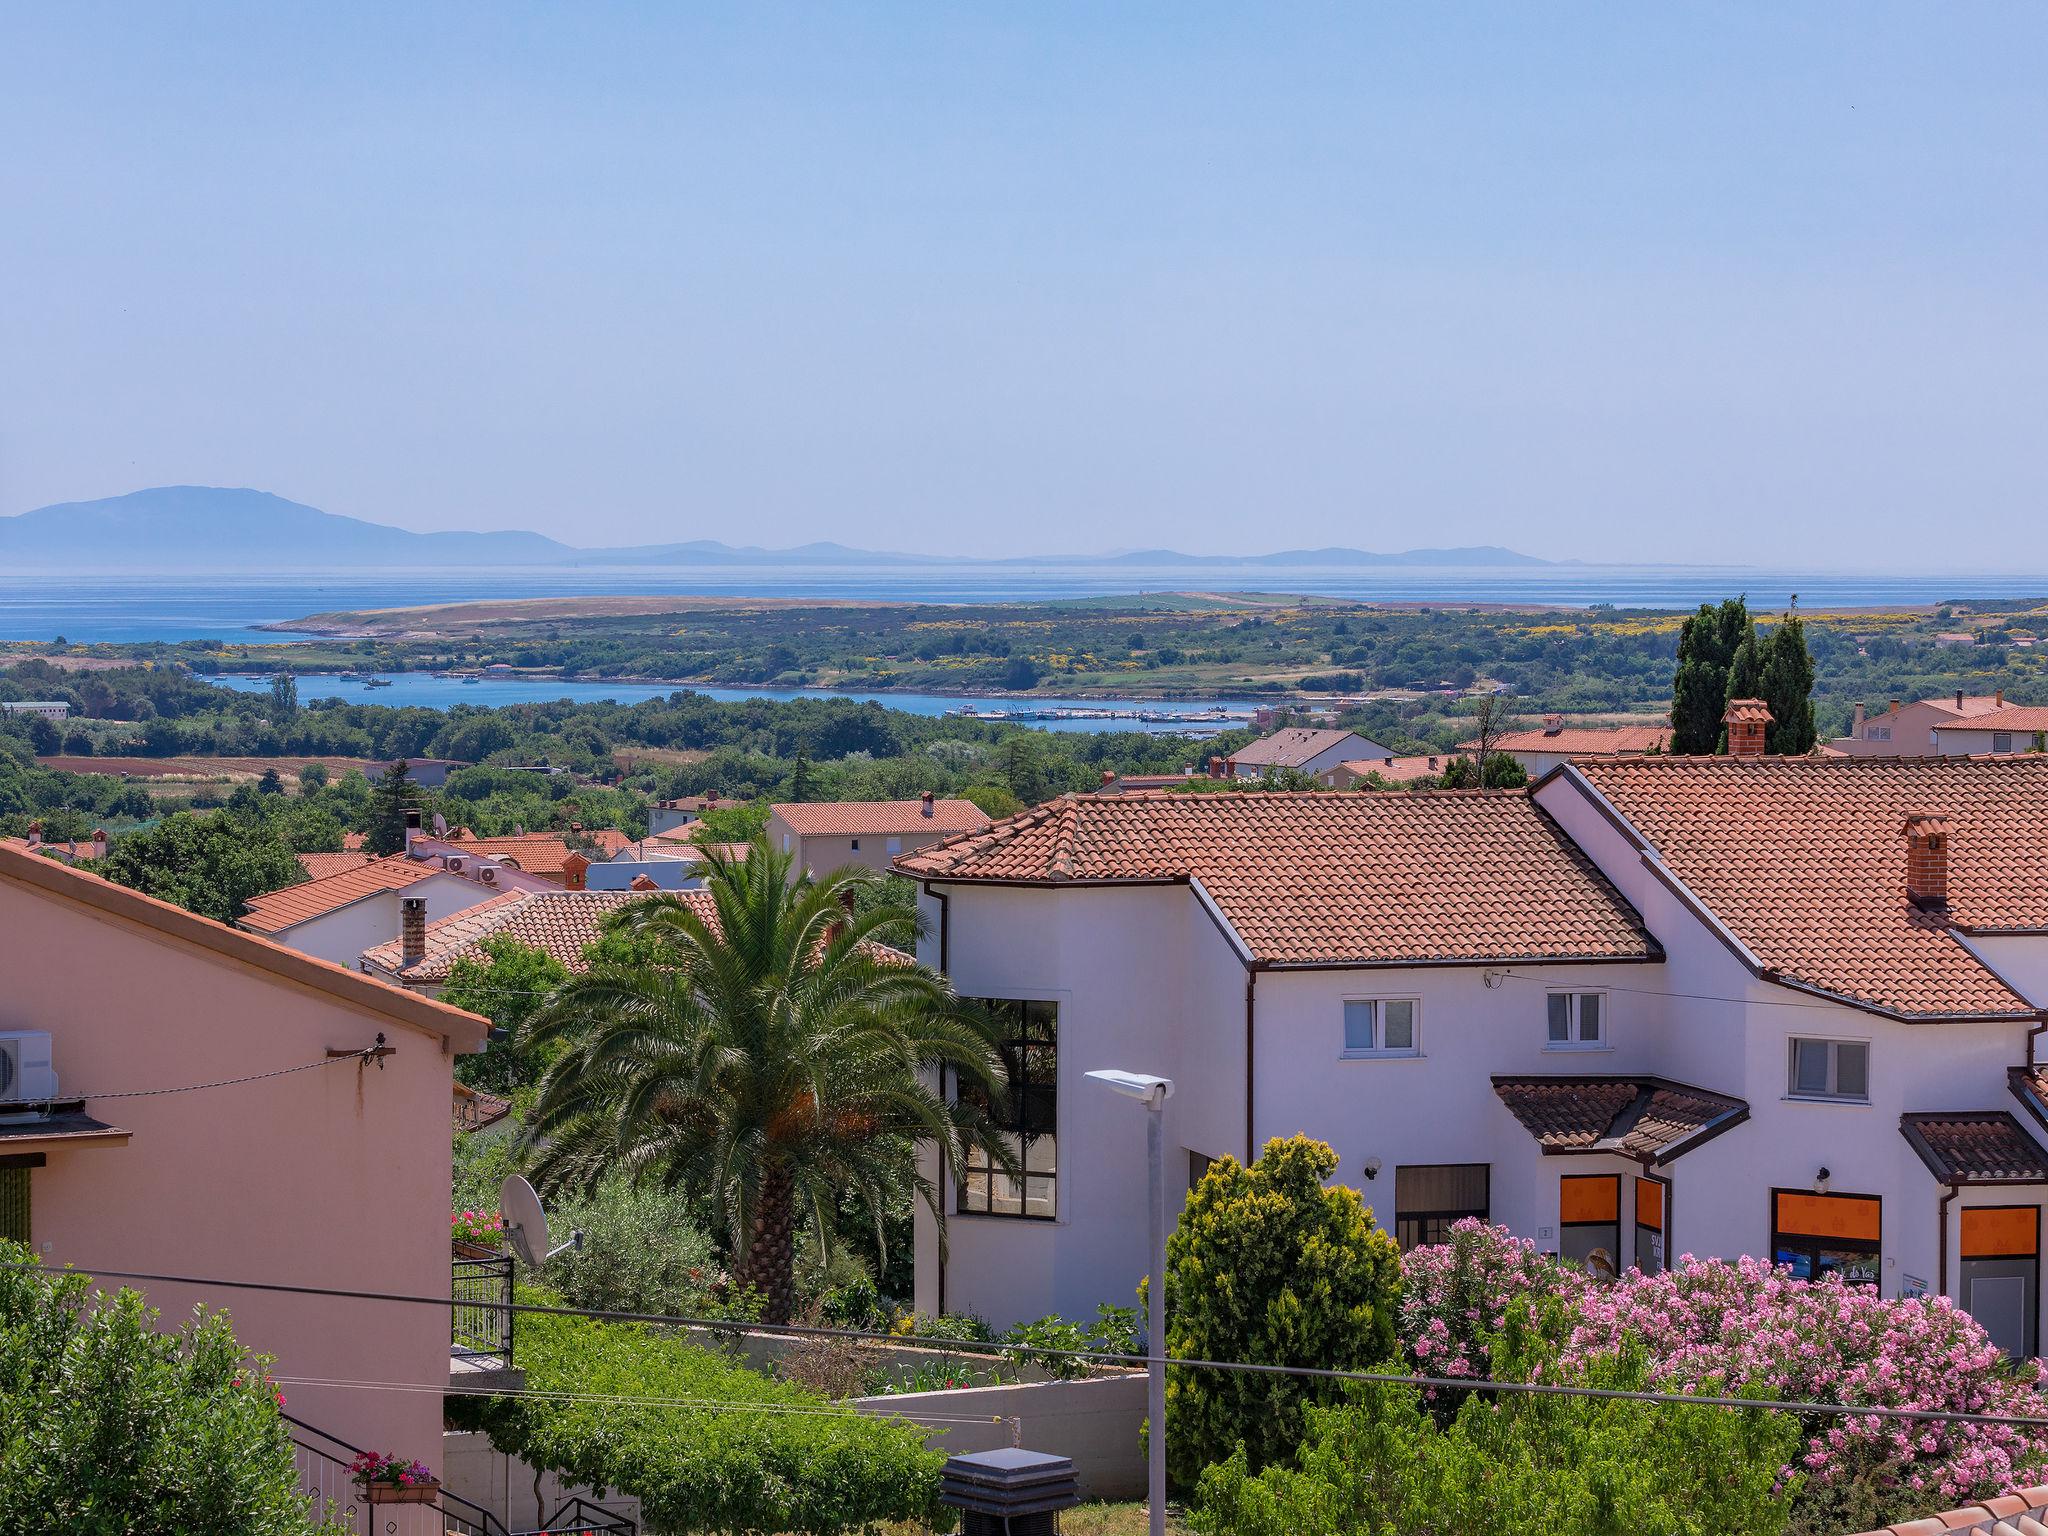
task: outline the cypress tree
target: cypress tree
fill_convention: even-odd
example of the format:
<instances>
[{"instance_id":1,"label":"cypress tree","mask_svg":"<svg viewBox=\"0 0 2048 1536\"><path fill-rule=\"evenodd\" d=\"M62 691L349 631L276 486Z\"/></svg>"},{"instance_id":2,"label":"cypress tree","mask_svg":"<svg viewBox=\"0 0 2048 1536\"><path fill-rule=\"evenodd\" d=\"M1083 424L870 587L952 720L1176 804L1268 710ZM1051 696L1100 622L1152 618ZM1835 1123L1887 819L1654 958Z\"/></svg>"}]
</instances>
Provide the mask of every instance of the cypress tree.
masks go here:
<instances>
[{"instance_id":1,"label":"cypress tree","mask_svg":"<svg viewBox=\"0 0 2048 1536\"><path fill-rule=\"evenodd\" d=\"M1753 627L1735 648L1728 668L1723 701L1724 713L1727 702L1736 699L1762 698L1764 650Z\"/></svg>"},{"instance_id":2,"label":"cypress tree","mask_svg":"<svg viewBox=\"0 0 2048 1536\"><path fill-rule=\"evenodd\" d=\"M815 792L814 776L811 762L807 752L800 748L793 768L791 779L791 800L800 803L811 800Z\"/></svg>"},{"instance_id":3,"label":"cypress tree","mask_svg":"<svg viewBox=\"0 0 2048 1536\"><path fill-rule=\"evenodd\" d=\"M410 778L408 761L400 759L390 765L374 787L364 842L364 851L379 856L401 852L405 849L406 812L420 804L421 792L419 784Z\"/></svg>"},{"instance_id":4,"label":"cypress tree","mask_svg":"<svg viewBox=\"0 0 2048 1536\"><path fill-rule=\"evenodd\" d=\"M1802 755L1812 751L1818 738L1811 695L1814 682L1814 666L1804 634L1803 622L1794 614L1788 614L1770 633L1762 648L1762 661L1758 693L1768 704L1774 717L1767 731L1767 750L1773 754Z\"/></svg>"},{"instance_id":5,"label":"cypress tree","mask_svg":"<svg viewBox=\"0 0 2048 1536\"><path fill-rule=\"evenodd\" d=\"M1734 655L1752 628L1745 599L1737 596L1716 606L1703 603L1697 613L1687 619L1681 632L1673 690L1671 751L1678 754L1703 755L1718 751L1722 733L1722 718L1729 692L1729 671Z\"/></svg>"}]
</instances>

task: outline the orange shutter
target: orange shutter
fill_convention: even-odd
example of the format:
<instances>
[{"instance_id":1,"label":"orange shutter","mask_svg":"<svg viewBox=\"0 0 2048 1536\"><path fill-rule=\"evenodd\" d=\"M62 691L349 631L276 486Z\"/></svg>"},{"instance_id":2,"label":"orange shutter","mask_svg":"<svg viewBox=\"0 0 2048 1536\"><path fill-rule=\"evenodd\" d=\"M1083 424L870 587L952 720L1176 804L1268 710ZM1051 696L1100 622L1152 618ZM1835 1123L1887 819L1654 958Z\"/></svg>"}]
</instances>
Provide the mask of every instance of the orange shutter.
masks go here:
<instances>
[{"instance_id":1,"label":"orange shutter","mask_svg":"<svg viewBox=\"0 0 2048 1536\"><path fill-rule=\"evenodd\" d=\"M1780 1191L1776 1197L1777 1231L1782 1234L1877 1243L1880 1237L1880 1201L1874 1197L1819 1195Z\"/></svg>"},{"instance_id":2,"label":"orange shutter","mask_svg":"<svg viewBox=\"0 0 2048 1536\"><path fill-rule=\"evenodd\" d=\"M1639 1178L1635 1181L1636 1201L1636 1224L1640 1227L1657 1231L1663 1231L1663 1208L1664 1186L1656 1180Z\"/></svg>"},{"instance_id":3,"label":"orange shutter","mask_svg":"<svg viewBox=\"0 0 2048 1536\"><path fill-rule=\"evenodd\" d=\"M1602 1176L1567 1176L1561 1179L1560 1200L1560 1219L1562 1223L1618 1223L1619 1189L1619 1175Z\"/></svg>"},{"instance_id":4,"label":"orange shutter","mask_svg":"<svg viewBox=\"0 0 2048 1536\"><path fill-rule=\"evenodd\" d=\"M2038 1252L2039 1225L2038 1207L2015 1207L1965 1208L1961 1213L1961 1253L1964 1258L2033 1256Z\"/></svg>"}]
</instances>

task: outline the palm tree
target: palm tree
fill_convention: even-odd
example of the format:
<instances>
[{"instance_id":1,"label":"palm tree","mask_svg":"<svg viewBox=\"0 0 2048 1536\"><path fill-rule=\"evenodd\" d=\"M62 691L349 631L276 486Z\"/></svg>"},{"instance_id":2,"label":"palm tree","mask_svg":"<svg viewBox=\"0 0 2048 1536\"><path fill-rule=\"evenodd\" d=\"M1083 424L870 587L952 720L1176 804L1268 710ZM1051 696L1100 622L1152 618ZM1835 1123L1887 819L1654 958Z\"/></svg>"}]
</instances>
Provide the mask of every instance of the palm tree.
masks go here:
<instances>
[{"instance_id":1,"label":"palm tree","mask_svg":"<svg viewBox=\"0 0 2048 1536\"><path fill-rule=\"evenodd\" d=\"M760 1291L768 1321L787 1321L792 1310L795 1234L806 1216L829 1241L827 1211L844 1189L859 1192L878 1223L891 1198L922 1197L945 1232L937 1190L914 1161L916 1144L934 1143L959 1181L969 1146L984 1148L1001 1168L1015 1164L980 1103L1000 1100L1006 1086L990 1020L955 997L945 978L881 942L917 933L917 912L885 897L880 876L854 867L792 883L789 857L758 840L737 860L710 849L706 885L716 915L709 919L674 896L653 896L623 912L624 948L641 962L601 962L563 984L522 1029L524 1046L559 1040L567 1046L541 1080L528 1135L542 1148L535 1170L544 1183L586 1185L613 1169L692 1194L730 1240L735 1279ZM934 1086L949 1067L964 1090L951 1102Z\"/></svg>"}]
</instances>

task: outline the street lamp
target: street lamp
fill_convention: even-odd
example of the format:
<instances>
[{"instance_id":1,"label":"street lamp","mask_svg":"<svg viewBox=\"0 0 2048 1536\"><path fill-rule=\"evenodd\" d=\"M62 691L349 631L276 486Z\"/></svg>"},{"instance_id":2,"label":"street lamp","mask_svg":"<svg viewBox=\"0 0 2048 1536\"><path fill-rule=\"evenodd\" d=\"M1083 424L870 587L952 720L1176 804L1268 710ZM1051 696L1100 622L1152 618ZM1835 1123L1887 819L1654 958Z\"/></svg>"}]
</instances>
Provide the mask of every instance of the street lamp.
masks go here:
<instances>
[{"instance_id":1,"label":"street lamp","mask_svg":"<svg viewBox=\"0 0 2048 1536\"><path fill-rule=\"evenodd\" d=\"M1151 1238L1150 1259L1151 1278L1148 1290L1148 1479L1150 1536L1166 1536L1165 1296L1166 1194L1164 1177L1163 1110L1175 1087L1172 1080L1154 1075L1109 1069L1086 1072L1086 1076L1125 1096L1143 1102L1148 1110L1148 1152Z\"/></svg>"}]
</instances>

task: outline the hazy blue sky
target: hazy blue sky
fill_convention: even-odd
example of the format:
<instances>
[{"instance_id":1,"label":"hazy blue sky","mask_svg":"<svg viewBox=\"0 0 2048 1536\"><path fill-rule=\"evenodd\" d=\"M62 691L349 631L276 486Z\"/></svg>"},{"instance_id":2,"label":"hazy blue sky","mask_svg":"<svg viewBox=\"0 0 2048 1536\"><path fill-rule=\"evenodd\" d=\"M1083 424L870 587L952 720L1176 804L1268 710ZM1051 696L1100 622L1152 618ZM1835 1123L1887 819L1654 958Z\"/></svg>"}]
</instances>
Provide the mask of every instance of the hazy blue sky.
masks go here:
<instances>
[{"instance_id":1,"label":"hazy blue sky","mask_svg":"<svg viewBox=\"0 0 2048 1536\"><path fill-rule=\"evenodd\" d=\"M525 525L581 544L707 536L997 553L1170 544L1198 551L1493 541L1552 556L2048 571L2048 6L2028 4L1479 5L1109 4L430 4L93 6L9 5L0 38L0 513L171 481L246 485L412 528Z\"/></svg>"}]
</instances>

